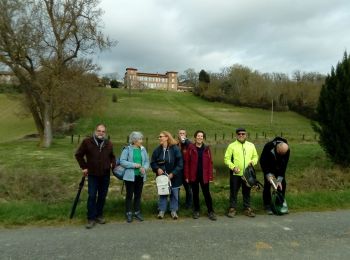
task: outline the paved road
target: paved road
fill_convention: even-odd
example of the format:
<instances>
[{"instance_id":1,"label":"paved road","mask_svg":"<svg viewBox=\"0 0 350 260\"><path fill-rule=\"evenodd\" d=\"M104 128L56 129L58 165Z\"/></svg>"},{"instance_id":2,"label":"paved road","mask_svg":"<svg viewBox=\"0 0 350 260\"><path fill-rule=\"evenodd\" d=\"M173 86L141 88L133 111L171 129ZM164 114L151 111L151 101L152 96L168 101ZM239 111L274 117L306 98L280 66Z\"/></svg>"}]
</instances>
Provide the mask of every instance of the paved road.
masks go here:
<instances>
[{"instance_id":1,"label":"paved road","mask_svg":"<svg viewBox=\"0 0 350 260\"><path fill-rule=\"evenodd\" d=\"M260 215L253 219L241 216L231 219L220 216L216 222L209 221L206 217L202 217L198 220L188 219L173 221L169 219L165 220L149 220L142 223L109 223L97 226L90 231L81 226L49 227L30 227L15 229L0 229L0 259L256 259L350 259L350 210L316 213L297 213L284 216L266 216Z\"/></svg>"}]
</instances>

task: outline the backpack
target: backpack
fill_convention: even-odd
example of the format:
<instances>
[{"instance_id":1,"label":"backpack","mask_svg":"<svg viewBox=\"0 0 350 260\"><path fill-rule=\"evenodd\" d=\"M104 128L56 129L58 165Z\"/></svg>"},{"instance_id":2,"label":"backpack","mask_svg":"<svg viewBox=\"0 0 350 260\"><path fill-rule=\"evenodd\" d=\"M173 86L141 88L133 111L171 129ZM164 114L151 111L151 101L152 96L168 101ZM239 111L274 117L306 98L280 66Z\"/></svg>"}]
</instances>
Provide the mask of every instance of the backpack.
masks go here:
<instances>
[{"instance_id":1,"label":"backpack","mask_svg":"<svg viewBox=\"0 0 350 260\"><path fill-rule=\"evenodd\" d=\"M112 172L115 177L120 180L123 180L123 177L125 173L126 168L124 168L124 167L120 165L120 157L116 159L116 165ZM124 149L127 149L127 147L123 147L122 151L123 153Z\"/></svg>"},{"instance_id":2,"label":"backpack","mask_svg":"<svg viewBox=\"0 0 350 260\"><path fill-rule=\"evenodd\" d=\"M158 195L169 195L171 192L171 182L168 176L163 174L156 177L156 182Z\"/></svg>"},{"instance_id":3,"label":"backpack","mask_svg":"<svg viewBox=\"0 0 350 260\"><path fill-rule=\"evenodd\" d=\"M257 189L259 190L262 186L263 188L263 184L262 184L257 180L255 170L253 166L251 165L249 165L244 171L244 172L241 178L247 187L252 188L252 187Z\"/></svg>"},{"instance_id":4,"label":"backpack","mask_svg":"<svg viewBox=\"0 0 350 260\"><path fill-rule=\"evenodd\" d=\"M272 193L271 205L271 209L272 211L275 215L279 215L288 214L288 206L286 201L281 191L277 190L274 190Z\"/></svg>"}]
</instances>

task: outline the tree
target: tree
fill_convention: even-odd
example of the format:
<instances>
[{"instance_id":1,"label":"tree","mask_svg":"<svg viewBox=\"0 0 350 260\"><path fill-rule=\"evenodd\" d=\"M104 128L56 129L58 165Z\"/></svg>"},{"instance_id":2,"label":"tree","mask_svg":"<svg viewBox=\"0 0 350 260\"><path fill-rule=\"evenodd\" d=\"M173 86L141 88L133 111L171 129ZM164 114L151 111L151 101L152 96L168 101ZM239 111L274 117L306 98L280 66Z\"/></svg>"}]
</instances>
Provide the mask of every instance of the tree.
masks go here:
<instances>
[{"instance_id":1,"label":"tree","mask_svg":"<svg viewBox=\"0 0 350 260\"><path fill-rule=\"evenodd\" d=\"M57 105L71 95L71 83L76 81L76 75L84 77L98 68L90 60L78 58L78 54L92 54L97 48L101 50L114 44L101 33L99 26L102 11L97 7L99 0L0 0L0 63L5 64L17 76L21 89L25 96L25 104L31 113L40 137L41 146L48 147L52 144L53 125L57 110ZM72 68L78 73L73 77L70 72ZM75 96L84 98L81 94ZM79 99L74 102L80 104ZM80 87L79 83L76 88Z\"/></svg>"},{"instance_id":2,"label":"tree","mask_svg":"<svg viewBox=\"0 0 350 260\"><path fill-rule=\"evenodd\" d=\"M314 130L320 134L320 139L319 143L331 159L335 163L345 166L350 166L350 142L349 138L350 120L350 55L349 57L345 51L342 62L338 62L336 69L332 67L330 75L327 75L324 85L322 87L316 112L317 116L316 122L319 124L313 124Z\"/></svg>"},{"instance_id":3,"label":"tree","mask_svg":"<svg viewBox=\"0 0 350 260\"><path fill-rule=\"evenodd\" d=\"M111 88L118 88L120 83L119 81L118 83L118 81L114 79L115 80L111 80L109 84L110 84Z\"/></svg>"},{"instance_id":4,"label":"tree","mask_svg":"<svg viewBox=\"0 0 350 260\"><path fill-rule=\"evenodd\" d=\"M196 94L203 95L206 90L208 89L210 82L210 76L206 71L202 69L199 73L199 79L198 77L199 83L198 89L197 87L195 93Z\"/></svg>"}]
</instances>

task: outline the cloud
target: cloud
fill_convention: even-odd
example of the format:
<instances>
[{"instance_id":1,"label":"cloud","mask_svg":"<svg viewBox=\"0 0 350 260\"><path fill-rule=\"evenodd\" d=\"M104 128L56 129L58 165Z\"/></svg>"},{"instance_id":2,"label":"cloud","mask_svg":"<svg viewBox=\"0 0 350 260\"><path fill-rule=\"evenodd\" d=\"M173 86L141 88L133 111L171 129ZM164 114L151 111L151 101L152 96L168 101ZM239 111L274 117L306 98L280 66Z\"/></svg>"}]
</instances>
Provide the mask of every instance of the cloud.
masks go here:
<instances>
[{"instance_id":1,"label":"cloud","mask_svg":"<svg viewBox=\"0 0 350 260\"><path fill-rule=\"evenodd\" d=\"M96 56L95 60L102 68L102 72L118 72L122 77L126 67L134 67L144 72L157 72L162 73L168 70L174 70L181 73L188 68L194 68L197 72L201 69L217 72L222 68L238 63L263 72L278 72L291 73L296 70L309 71L316 71L322 73L328 73L331 67L336 65L350 45L350 34L348 26L350 22L350 2L342 0L327 1L321 0L300 1L278 0L217 0L213 1L197 0L186 1L152 0L137 1L133 0L102 0L100 7L105 11L103 19L105 27L104 32L112 38L119 41L118 45L111 50Z\"/></svg>"}]
</instances>

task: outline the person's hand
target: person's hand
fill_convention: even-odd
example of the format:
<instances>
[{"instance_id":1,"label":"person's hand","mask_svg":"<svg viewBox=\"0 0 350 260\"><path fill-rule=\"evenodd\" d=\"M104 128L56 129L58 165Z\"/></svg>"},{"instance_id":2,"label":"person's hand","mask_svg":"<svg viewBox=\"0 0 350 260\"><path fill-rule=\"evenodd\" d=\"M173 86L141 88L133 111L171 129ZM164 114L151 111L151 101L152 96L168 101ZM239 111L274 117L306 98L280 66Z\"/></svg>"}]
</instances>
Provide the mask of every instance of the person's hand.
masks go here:
<instances>
[{"instance_id":1,"label":"person's hand","mask_svg":"<svg viewBox=\"0 0 350 260\"><path fill-rule=\"evenodd\" d=\"M145 168L141 167L140 170L140 172L143 176L145 173Z\"/></svg>"},{"instance_id":2,"label":"person's hand","mask_svg":"<svg viewBox=\"0 0 350 260\"><path fill-rule=\"evenodd\" d=\"M277 189L278 189L282 191L283 190L282 183L281 182L277 182Z\"/></svg>"},{"instance_id":3,"label":"person's hand","mask_svg":"<svg viewBox=\"0 0 350 260\"><path fill-rule=\"evenodd\" d=\"M158 177L159 176L165 173L164 172L161 168L158 168L157 173Z\"/></svg>"},{"instance_id":4,"label":"person's hand","mask_svg":"<svg viewBox=\"0 0 350 260\"><path fill-rule=\"evenodd\" d=\"M135 163L134 166L134 168L141 168L141 164Z\"/></svg>"},{"instance_id":5,"label":"person's hand","mask_svg":"<svg viewBox=\"0 0 350 260\"><path fill-rule=\"evenodd\" d=\"M88 169L82 169L82 172L83 176L88 176Z\"/></svg>"},{"instance_id":6,"label":"person's hand","mask_svg":"<svg viewBox=\"0 0 350 260\"><path fill-rule=\"evenodd\" d=\"M188 183L189 183L189 179L185 179L185 182Z\"/></svg>"},{"instance_id":7,"label":"person's hand","mask_svg":"<svg viewBox=\"0 0 350 260\"><path fill-rule=\"evenodd\" d=\"M173 175L175 174L171 173L168 175L169 179L171 179L175 176Z\"/></svg>"},{"instance_id":8,"label":"person's hand","mask_svg":"<svg viewBox=\"0 0 350 260\"><path fill-rule=\"evenodd\" d=\"M234 174L238 174L240 171L241 170L237 167L234 167L233 170Z\"/></svg>"}]
</instances>

